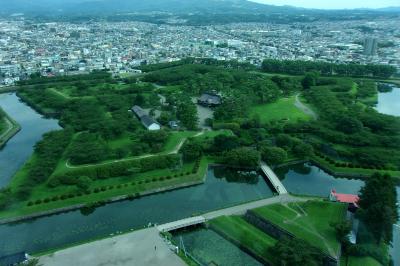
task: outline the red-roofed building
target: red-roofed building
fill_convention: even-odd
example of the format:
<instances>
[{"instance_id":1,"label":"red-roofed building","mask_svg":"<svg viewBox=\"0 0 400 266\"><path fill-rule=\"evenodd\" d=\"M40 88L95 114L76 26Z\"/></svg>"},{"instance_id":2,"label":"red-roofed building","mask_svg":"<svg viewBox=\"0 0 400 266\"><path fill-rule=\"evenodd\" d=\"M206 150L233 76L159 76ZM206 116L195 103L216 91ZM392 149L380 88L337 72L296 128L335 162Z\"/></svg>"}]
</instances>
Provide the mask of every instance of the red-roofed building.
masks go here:
<instances>
[{"instance_id":1,"label":"red-roofed building","mask_svg":"<svg viewBox=\"0 0 400 266\"><path fill-rule=\"evenodd\" d=\"M335 189L332 189L329 198L330 200L335 202L348 203L349 205L349 210L352 211L356 210L359 206L358 207L359 196L357 195L347 194L343 194L337 193Z\"/></svg>"}]
</instances>

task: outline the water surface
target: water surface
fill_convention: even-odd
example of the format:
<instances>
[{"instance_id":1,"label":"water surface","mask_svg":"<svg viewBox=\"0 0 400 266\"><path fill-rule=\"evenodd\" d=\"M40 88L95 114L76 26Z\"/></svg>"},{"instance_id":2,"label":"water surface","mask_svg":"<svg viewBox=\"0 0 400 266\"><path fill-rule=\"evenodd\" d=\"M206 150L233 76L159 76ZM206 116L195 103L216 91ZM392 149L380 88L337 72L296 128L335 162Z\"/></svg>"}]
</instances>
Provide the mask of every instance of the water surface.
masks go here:
<instances>
[{"instance_id":1,"label":"water surface","mask_svg":"<svg viewBox=\"0 0 400 266\"><path fill-rule=\"evenodd\" d=\"M280 168L275 171L288 191L292 193L306 195L328 197L330 193L331 189L335 189L338 193L351 194L357 194L360 189L364 184L364 181L356 179L336 178L321 169L320 168L309 163L298 164Z\"/></svg>"},{"instance_id":2,"label":"water surface","mask_svg":"<svg viewBox=\"0 0 400 266\"><path fill-rule=\"evenodd\" d=\"M248 182L244 179L240 179L237 175L229 174L229 178L225 178L223 168L216 168L210 167L207 173L207 178L204 184L162 193L155 194L130 201L123 201L109 204L99 208L93 213L87 216L83 215L79 210L5 225L0 225L0 238L8 241L0 241L0 254L9 254L21 251L31 253L51 249L78 242L109 235L118 231L125 231L143 227L150 223L162 223L174 221L194 215L254 200L270 197L274 194L269 186L261 176L252 177Z\"/></svg>"},{"instance_id":3,"label":"water surface","mask_svg":"<svg viewBox=\"0 0 400 266\"><path fill-rule=\"evenodd\" d=\"M47 119L19 100L15 93L10 94L0 94L0 107L21 126L21 130L11 139L7 143L5 147L0 152L0 188L7 186L12 177L27 160L32 154L34 145L41 139L43 134L50 131L55 130L60 128L57 121L53 119Z\"/></svg>"},{"instance_id":4,"label":"water surface","mask_svg":"<svg viewBox=\"0 0 400 266\"><path fill-rule=\"evenodd\" d=\"M400 88L394 87L392 91L390 92L379 92L378 95L378 102L376 106L376 110L377 110L381 113L396 116L400 116Z\"/></svg>"}]
</instances>

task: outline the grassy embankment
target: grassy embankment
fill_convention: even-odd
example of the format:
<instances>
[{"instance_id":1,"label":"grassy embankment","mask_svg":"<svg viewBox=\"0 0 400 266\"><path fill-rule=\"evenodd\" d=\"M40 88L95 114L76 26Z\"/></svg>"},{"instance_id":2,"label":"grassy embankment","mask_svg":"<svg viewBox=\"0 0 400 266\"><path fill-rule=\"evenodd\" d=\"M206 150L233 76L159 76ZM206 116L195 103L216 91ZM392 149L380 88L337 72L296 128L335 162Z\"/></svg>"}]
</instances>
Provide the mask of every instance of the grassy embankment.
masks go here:
<instances>
[{"instance_id":1,"label":"grassy embankment","mask_svg":"<svg viewBox=\"0 0 400 266\"><path fill-rule=\"evenodd\" d=\"M0 148L2 148L17 132L21 129L18 123L8 115L5 111L0 108Z\"/></svg>"},{"instance_id":2,"label":"grassy embankment","mask_svg":"<svg viewBox=\"0 0 400 266\"><path fill-rule=\"evenodd\" d=\"M256 214L290 232L297 237L303 239L311 245L315 246L331 256L336 257L339 251L340 245L336 237L335 229L330 224L343 220L346 209L346 205L337 203L318 201L309 201L304 203L290 203L286 205L282 205L278 204L264 207L254 210Z\"/></svg>"},{"instance_id":3,"label":"grassy embankment","mask_svg":"<svg viewBox=\"0 0 400 266\"><path fill-rule=\"evenodd\" d=\"M302 239L310 244L335 257L338 254L340 246L336 238L334 228L330 225L343 219L346 206L342 204L319 201L310 201L302 203L291 203L287 205L276 204L259 208L254 210L259 216L290 232L297 237ZM270 248L276 244L277 240L254 226L248 223L241 216L222 216L209 222L211 228L240 247L248 250L255 255L268 262L272 262L276 259Z\"/></svg>"},{"instance_id":4,"label":"grassy embankment","mask_svg":"<svg viewBox=\"0 0 400 266\"><path fill-rule=\"evenodd\" d=\"M210 226L216 231L237 245L246 249L267 262L270 262L274 260L274 254L268 249L274 246L277 240L271 237L252 225L248 223L242 218L238 216L223 216L210 221Z\"/></svg>"}]
</instances>

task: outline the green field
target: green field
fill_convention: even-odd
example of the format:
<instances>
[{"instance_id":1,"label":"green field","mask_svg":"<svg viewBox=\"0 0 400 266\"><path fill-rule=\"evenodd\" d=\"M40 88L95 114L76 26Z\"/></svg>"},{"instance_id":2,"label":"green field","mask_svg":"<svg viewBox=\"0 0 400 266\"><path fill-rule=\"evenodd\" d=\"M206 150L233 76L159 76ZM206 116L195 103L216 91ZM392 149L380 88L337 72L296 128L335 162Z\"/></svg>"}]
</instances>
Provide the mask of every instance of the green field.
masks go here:
<instances>
[{"instance_id":1,"label":"green field","mask_svg":"<svg viewBox=\"0 0 400 266\"><path fill-rule=\"evenodd\" d=\"M338 254L340 245L336 238L336 234L334 228L329 224L341 221L343 219L346 209L346 205L335 203L316 201L310 201L303 203L290 203L286 205L277 204L256 209L255 213L288 231L295 235L297 237L305 240L310 244L322 249L325 252L335 257Z\"/></svg>"},{"instance_id":2,"label":"green field","mask_svg":"<svg viewBox=\"0 0 400 266\"><path fill-rule=\"evenodd\" d=\"M274 256L269 250L269 248L273 247L277 241L277 240L271 237L252 225L248 223L242 218L238 216L223 216L210 221L211 228L230 239L234 242L247 248L266 261L270 262L274 260Z\"/></svg>"},{"instance_id":3,"label":"green field","mask_svg":"<svg viewBox=\"0 0 400 266\"><path fill-rule=\"evenodd\" d=\"M380 266L383 264L381 264L377 261L371 257L356 257L350 256L352 257L349 257L347 266ZM346 266L345 258L343 257L342 256L341 262L341 266Z\"/></svg>"},{"instance_id":4,"label":"green field","mask_svg":"<svg viewBox=\"0 0 400 266\"><path fill-rule=\"evenodd\" d=\"M294 122L300 120L310 120L311 117L295 106L295 96L292 96L288 98L282 98L277 101L273 103L255 106L250 108L250 116L256 116L260 117L261 121L265 123L273 120L286 120Z\"/></svg>"}]
</instances>

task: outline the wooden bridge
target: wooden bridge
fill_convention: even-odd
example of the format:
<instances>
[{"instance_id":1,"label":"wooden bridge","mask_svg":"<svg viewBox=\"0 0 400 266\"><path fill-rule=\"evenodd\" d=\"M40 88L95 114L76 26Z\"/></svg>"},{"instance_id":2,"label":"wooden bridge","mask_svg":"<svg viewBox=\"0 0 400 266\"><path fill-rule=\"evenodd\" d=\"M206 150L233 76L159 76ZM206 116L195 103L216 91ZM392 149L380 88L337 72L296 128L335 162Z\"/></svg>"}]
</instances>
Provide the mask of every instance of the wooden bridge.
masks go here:
<instances>
[{"instance_id":1,"label":"wooden bridge","mask_svg":"<svg viewBox=\"0 0 400 266\"><path fill-rule=\"evenodd\" d=\"M176 221L164 224L157 226L157 229L161 232L166 232L171 231L182 228L199 224L206 222L206 218L202 216L194 216L196 217L192 217Z\"/></svg>"},{"instance_id":2,"label":"wooden bridge","mask_svg":"<svg viewBox=\"0 0 400 266\"><path fill-rule=\"evenodd\" d=\"M269 180L279 195L286 194L288 193L286 189L280 180L273 171L265 162L261 162L260 165L263 172Z\"/></svg>"}]
</instances>

